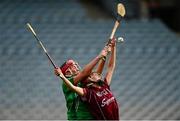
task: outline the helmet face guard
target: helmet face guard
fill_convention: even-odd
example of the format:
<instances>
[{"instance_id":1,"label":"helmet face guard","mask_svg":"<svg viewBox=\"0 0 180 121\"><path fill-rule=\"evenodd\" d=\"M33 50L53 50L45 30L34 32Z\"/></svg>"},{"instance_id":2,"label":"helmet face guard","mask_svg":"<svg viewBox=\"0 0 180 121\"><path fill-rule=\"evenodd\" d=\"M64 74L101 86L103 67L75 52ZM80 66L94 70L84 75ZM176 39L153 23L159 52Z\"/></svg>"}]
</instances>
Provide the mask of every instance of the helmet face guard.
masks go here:
<instances>
[{"instance_id":1,"label":"helmet face guard","mask_svg":"<svg viewBox=\"0 0 180 121\"><path fill-rule=\"evenodd\" d=\"M74 76L73 71L72 73L71 69L68 68L65 72L64 76L65 74L65 77L69 78ZM68 74L66 73L69 72Z\"/></svg>"},{"instance_id":2,"label":"helmet face guard","mask_svg":"<svg viewBox=\"0 0 180 121\"><path fill-rule=\"evenodd\" d=\"M68 60L60 67L63 74L67 77L71 77L75 75L76 74L73 74L72 70L69 68L75 64L77 67L78 68L80 69L80 67L77 62L73 61L75 60L69 59L71 60ZM69 72L69 74L66 73Z\"/></svg>"}]
</instances>

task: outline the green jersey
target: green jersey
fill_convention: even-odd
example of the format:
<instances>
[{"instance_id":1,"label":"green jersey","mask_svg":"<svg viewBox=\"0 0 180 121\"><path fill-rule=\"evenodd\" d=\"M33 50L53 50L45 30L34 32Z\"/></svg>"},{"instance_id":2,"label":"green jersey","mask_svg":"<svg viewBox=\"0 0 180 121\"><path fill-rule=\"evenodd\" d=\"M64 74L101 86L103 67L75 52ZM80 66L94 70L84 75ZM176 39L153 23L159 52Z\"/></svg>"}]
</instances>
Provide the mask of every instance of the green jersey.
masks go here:
<instances>
[{"instance_id":1,"label":"green jersey","mask_svg":"<svg viewBox=\"0 0 180 121\"><path fill-rule=\"evenodd\" d=\"M89 111L86 104L83 102L81 100L77 94L69 89L64 82L63 82L62 86L64 95L66 100L67 114L68 120L89 120L94 119L90 112ZM68 78L68 79L72 84L73 82L73 78ZM80 84L77 86L81 86Z\"/></svg>"}]
</instances>

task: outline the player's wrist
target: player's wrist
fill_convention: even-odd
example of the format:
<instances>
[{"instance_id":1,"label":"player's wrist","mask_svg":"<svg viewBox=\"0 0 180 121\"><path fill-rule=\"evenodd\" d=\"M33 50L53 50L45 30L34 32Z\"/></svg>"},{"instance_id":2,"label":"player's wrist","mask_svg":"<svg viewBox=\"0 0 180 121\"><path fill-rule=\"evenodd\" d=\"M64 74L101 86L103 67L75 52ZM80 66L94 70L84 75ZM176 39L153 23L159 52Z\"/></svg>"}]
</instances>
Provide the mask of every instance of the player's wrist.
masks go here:
<instances>
[{"instance_id":1,"label":"player's wrist","mask_svg":"<svg viewBox=\"0 0 180 121\"><path fill-rule=\"evenodd\" d=\"M100 60L104 58L105 60L106 56L104 55L100 55L96 57Z\"/></svg>"},{"instance_id":2,"label":"player's wrist","mask_svg":"<svg viewBox=\"0 0 180 121\"><path fill-rule=\"evenodd\" d=\"M106 56L103 56L101 59L104 61L106 61Z\"/></svg>"},{"instance_id":3,"label":"player's wrist","mask_svg":"<svg viewBox=\"0 0 180 121\"><path fill-rule=\"evenodd\" d=\"M63 81L66 77L64 75L58 74L58 75Z\"/></svg>"}]
</instances>

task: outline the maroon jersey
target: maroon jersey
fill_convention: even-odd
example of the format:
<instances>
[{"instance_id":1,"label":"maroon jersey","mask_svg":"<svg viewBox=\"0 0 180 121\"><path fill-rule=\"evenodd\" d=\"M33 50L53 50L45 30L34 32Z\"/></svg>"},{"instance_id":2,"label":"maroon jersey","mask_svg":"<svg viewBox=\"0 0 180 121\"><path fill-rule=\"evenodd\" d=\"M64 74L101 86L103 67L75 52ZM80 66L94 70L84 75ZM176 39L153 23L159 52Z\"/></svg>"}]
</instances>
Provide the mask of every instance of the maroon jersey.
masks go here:
<instances>
[{"instance_id":1,"label":"maroon jersey","mask_svg":"<svg viewBox=\"0 0 180 121\"><path fill-rule=\"evenodd\" d=\"M103 84L99 87L101 88L90 87L86 88L83 89L85 95L81 98L88 103L86 104L88 105L91 112L95 117L96 119L101 120L119 120L119 110L117 102L115 98L110 90L110 88L106 81L106 79Z\"/></svg>"}]
</instances>

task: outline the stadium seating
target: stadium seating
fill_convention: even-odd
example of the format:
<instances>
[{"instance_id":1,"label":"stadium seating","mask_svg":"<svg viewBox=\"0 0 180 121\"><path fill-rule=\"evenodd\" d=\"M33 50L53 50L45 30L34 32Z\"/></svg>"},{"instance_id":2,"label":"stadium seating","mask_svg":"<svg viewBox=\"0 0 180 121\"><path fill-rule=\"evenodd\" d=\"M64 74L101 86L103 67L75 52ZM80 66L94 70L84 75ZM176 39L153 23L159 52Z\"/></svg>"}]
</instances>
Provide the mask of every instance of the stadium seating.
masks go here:
<instances>
[{"instance_id":1,"label":"stadium seating","mask_svg":"<svg viewBox=\"0 0 180 121\"><path fill-rule=\"evenodd\" d=\"M10 120L14 119L18 120L33 119L31 120L42 119L66 119L66 112L65 101L61 87L62 81L54 75L53 68L38 45L32 34L27 30L26 25L27 21L31 23L38 35L57 64L61 65L66 59L71 58L77 60L82 67L86 64L98 54L108 39L115 20L109 19L101 19L95 20L89 17L81 4L76 0L1 0L0 3L0 64L0 120L6 119ZM120 105L120 116L122 120L131 119L136 120L141 119L148 120L146 119L162 120L167 119L171 120L180 119L180 54L180 39L159 20L157 19L147 21L143 21L136 19L130 20L123 20L121 25L116 34L117 37L122 36L126 42L117 45L117 61L116 68L111 86L111 88Z\"/></svg>"}]
</instances>

